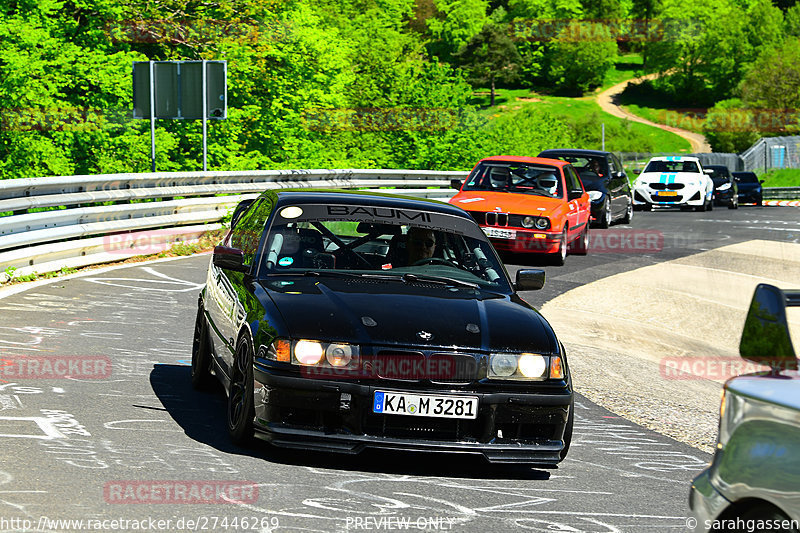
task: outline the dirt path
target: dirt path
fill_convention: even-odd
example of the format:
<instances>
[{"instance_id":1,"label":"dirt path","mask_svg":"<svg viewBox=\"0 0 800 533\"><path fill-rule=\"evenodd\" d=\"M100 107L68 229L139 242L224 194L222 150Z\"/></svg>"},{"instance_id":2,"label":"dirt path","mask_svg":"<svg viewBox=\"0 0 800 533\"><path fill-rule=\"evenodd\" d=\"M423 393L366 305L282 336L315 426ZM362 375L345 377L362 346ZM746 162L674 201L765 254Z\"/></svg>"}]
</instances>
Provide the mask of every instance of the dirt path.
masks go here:
<instances>
[{"instance_id":1,"label":"dirt path","mask_svg":"<svg viewBox=\"0 0 800 533\"><path fill-rule=\"evenodd\" d=\"M690 142L692 153L711 152L711 147L703 135L667 125L655 123L635 115L629 112L619 105L619 96L623 91L629 82L633 81L638 82L656 78L660 74L650 74L631 80L627 80L617 84L602 92L597 95L596 100L600 107L606 112L614 116L645 124L659 128L676 134Z\"/></svg>"}]
</instances>

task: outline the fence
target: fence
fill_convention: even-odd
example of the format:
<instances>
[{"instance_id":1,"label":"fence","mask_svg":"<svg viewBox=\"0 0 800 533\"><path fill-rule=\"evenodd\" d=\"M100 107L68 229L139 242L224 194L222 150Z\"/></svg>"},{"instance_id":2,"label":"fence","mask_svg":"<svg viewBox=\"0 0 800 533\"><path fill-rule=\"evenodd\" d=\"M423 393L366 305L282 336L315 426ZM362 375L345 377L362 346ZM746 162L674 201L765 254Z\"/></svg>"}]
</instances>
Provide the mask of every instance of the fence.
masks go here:
<instances>
[{"instance_id":1,"label":"fence","mask_svg":"<svg viewBox=\"0 0 800 533\"><path fill-rule=\"evenodd\" d=\"M617 155L625 167L641 169L651 157L662 155L686 155L698 157L702 165L725 165L732 171L747 171L761 173L776 169L787 168L793 168L800 169L800 136L792 136L790 137L770 137L762 138L742 154L726 153L703 153L693 154L618 152Z\"/></svg>"},{"instance_id":2,"label":"fence","mask_svg":"<svg viewBox=\"0 0 800 533\"><path fill-rule=\"evenodd\" d=\"M237 203L270 188L392 189L392 193L445 200L456 192L449 188L451 178L465 178L466 172L450 172L395 170L270 170L266 171L126 174L33 178L0 181L0 212L12 213L0 218L0 282L11 272L20 275L42 273L123 259L144 253L158 253L175 243L194 240L205 232L222 228L221 221Z\"/></svg>"}]
</instances>

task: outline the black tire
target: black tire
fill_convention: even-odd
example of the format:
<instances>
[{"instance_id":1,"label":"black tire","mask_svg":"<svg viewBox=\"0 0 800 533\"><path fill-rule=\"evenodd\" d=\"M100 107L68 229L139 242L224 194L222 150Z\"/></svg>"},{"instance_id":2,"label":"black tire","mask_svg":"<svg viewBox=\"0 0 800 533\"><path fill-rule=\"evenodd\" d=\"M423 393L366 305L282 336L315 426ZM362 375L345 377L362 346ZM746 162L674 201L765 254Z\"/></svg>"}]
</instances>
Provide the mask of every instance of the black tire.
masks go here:
<instances>
[{"instance_id":1,"label":"black tire","mask_svg":"<svg viewBox=\"0 0 800 533\"><path fill-rule=\"evenodd\" d=\"M695 211L700 212L704 212L708 210L709 206L709 202L706 200L704 200L703 204L699 206L695 207Z\"/></svg>"},{"instance_id":2,"label":"black tire","mask_svg":"<svg viewBox=\"0 0 800 533\"><path fill-rule=\"evenodd\" d=\"M570 253L577 255L587 255L589 246L589 227L588 222L579 237L573 242L572 250L571 248Z\"/></svg>"},{"instance_id":3,"label":"black tire","mask_svg":"<svg viewBox=\"0 0 800 533\"><path fill-rule=\"evenodd\" d=\"M559 248L557 252L551 253L549 254L552 264L559 266L563 266L565 263L568 247L567 237L568 233L568 228L565 226L562 232Z\"/></svg>"},{"instance_id":4,"label":"black tire","mask_svg":"<svg viewBox=\"0 0 800 533\"><path fill-rule=\"evenodd\" d=\"M212 355L211 354L208 336L208 327L204 316L204 312L202 306L198 305L198 311L195 324L192 352L191 377L191 382L192 386L195 390L204 391L209 390L213 384L214 378L211 372Z\"/></svg>"},{"instance_id":5,"label":"black tire","mask_svg":"<svg viewBox=\"0 0 800 533\"><path fill-rule=\"evenodd\" d=\"M738 199L734 197L731 200L727 207L729 208L727 209L738 209Z\"/></svg>"},{"instance_id":6,"label":"black tire","mask_svg":"<svg viewBox=\"0 0 800 533\"><path fill-rule=\"evenodd\" d=\"M708 203L707 207L707 211L713 211L714 204L713 200L710 200Z\"/></svg>"},{"instance_id":7,"label":"black tire","mask_svg":"<svg viewBox=\"0 0 800 533\"><path fill-rule=\"evenodd\" d=\"M253 424L254 416L253 361L253 353L250 342L246 335L242 335L238 342L231 372L230 390L228 395L227 418L229 435L232 442L241 446L249 444L254 434Z\"/></svg>"},{"instance_id":8,"label":"black tire","mask_svg":"<svg viewBox=\"0 0 800 533\"><path fill-rule=\"evenodd\" d=\"M652 211L653 207L653 205L649 203L645 203L642 207L642 210L645 211Z\"/></svg>"},{"instance_id":9,"label":"black tire","mask_svg":"<svg viewBox=\"0 0 800 533\"><path fill-rule=\"evenodd\" d=\"M629 202L626 214L622 219L621 222L623 224L630 224L632 220L633 216L633 210L634 212L633 203Z\"/></svg>"},{"instance_id":10,"label":"black tire","mask_svg":"<svg viewBox=\"0 0 800 533\"><path fill-rule=\"evenodd\" d=\"M560 453L560 459L563 461L566 457L568 453L570 446L573 433L574 421L574 398L570 405L570 411L566 425L563 438L564 442L564 447Z\"/></svg>"},{"instance_id":11,"label":"black tire","mask_svg":"<svg viewBox=\"0 0 800 533\"><path fill-rule=\"evenodd\" d=\"M611 207L609 202L607 198L601 211L601 215L598 219L598 227L603 229L607 229L611 225L612 221Z\"/></svg>"},{"instance_id":12,"label":"black tire","mask_svg":"<svg viewBox=\"0 0 800 533\"><path fill-rule=\"evenodd\" d=\"M761 207L763 207L763 197L759 197L758 200L755 205Z\"/></svg>"},{"instance_id":13,"label":"black tire","mask_svg":"<svg viewBox=\"0 0 800 533\"><path fill-rule=\"evenodd\" d=\"M790 522L789 518L780 509L768 504L764 504L750 509L741 515L741 521L745 524L758 524L759 522L763 525L769 523L774 524L777 522ZM741 529L742 532L746 531L756 533L769 533L777 530L770 528L762 528L760 529ZM796 533L797 529L793 528L789 530L780 530L788 533Z\"/></svg>"}]
</instances>

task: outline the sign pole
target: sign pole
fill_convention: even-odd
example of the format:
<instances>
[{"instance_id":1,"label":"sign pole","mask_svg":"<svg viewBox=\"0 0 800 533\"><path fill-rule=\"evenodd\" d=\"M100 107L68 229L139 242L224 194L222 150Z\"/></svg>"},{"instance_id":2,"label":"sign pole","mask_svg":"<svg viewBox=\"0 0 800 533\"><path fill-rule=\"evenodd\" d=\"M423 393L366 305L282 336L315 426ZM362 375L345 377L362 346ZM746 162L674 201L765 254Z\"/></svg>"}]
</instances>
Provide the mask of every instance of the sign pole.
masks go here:
<instances>
[{"instance_id":1,"label":"sign pole","mask_svg":"<svg viewBox=\"0 0 800 533\"><path fill-rule=\"evenodd\" d=\"M205 58L202 62L202 121L203 143L203 171L207 171L207 112L208 108L207 95L207 70L206 61Z\"/></svg>"},{"instance_id":2,"label":"sign pole","mask_svg":"<svg viewBox=\"0 0 800 533\"><path fill-rule=\"evenodd\" d=\"M151 168L151 172L156 172L155 132L155 94L154 61L149 61L149 80L150 84L149 88L150 106L151 139L151 159L152 163Z\"/></svg>"}]
</instances>

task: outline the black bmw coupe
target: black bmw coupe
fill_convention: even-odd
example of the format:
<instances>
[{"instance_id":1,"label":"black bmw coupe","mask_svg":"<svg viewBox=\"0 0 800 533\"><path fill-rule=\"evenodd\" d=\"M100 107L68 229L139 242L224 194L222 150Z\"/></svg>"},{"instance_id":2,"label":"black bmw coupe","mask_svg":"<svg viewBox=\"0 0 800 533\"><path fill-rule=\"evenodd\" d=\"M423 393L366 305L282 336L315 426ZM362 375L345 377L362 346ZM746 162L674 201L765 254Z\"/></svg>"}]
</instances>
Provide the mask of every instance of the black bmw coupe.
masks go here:
<instances>
[{"instance_id":1,"label":"black bmw coupe","mask_svg":"<svg viewBox=\"0 0 800 533\"><path fill-rule=\"evenodd\" d=\"M206 389L217 377L228 393L227 428L234 443L244 444L254 435L278 446L348 453L374 448L482 454L488 461L554 465L566 457L573 426L573 389L565 351L548 322L515 291L540 289L545 277L540 270L519 270L513 283L484 233L464 210L442 202L365 192L303 190L272 190L238 207L230 232L213 252L206 285L200 295L195 328L191 380L196 389Z\"/></svg>"}]
</instances>

